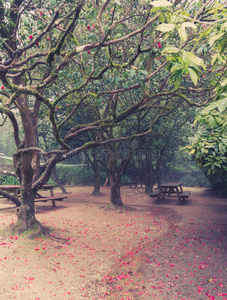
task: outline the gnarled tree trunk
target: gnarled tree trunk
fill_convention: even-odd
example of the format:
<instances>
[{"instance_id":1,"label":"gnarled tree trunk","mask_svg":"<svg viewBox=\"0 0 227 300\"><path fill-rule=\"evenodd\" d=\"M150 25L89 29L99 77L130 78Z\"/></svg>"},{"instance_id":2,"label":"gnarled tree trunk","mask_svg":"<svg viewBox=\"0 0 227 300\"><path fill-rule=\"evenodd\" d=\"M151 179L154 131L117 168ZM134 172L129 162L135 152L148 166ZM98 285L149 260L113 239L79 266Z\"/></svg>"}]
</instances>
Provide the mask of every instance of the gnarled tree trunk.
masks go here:
<instances>
[{"instance_id":1,"label":"gnarled tree trunk","mask_svg":"<svg viewBox=\"0 0 227 300\"><path fill-rule=\"evenodd\" d=\"M94 189L92 193L92 195L97 196L101 195L100 190L100 176L99 167L97 159L94 159L93 164L92 162L92 166L94 173Z\"/></svg>"},{"instance_id":2,"label":"gnarled tree trunk","mask_svg":"<svg viewBox=\"0 0 227 300\"><path fill-rule=\"evenodd\" d=\"M120 180L119 178L116 170L111 170L109 171L110 189L110 200L112 204L119 206L123 206L123 203L121 199L120 186Z\"/></svg>"}]
</instances>

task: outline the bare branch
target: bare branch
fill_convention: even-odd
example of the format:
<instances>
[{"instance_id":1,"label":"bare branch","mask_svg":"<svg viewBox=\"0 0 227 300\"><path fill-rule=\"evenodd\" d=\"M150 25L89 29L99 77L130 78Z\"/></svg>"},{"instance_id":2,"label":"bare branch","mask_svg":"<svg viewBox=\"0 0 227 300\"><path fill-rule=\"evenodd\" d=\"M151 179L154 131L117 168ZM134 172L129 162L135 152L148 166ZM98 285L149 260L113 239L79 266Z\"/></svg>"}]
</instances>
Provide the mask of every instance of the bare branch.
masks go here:
<instances>
[{"instance_id":1,"label":"bare branch","mask_svg":"<svg viewBox=\"0 0 227 300\"><path fill-rule=\"evenodd\" d=\"M106 0L106 1L102 6L97 17L97 22L101 35L101 36L103 39L105 35L101 21L102 15L107 6L111 0Z\"/></svg>"},{"instance_id":2,"label":"bare branch","mask_svg":"<svg viewBox=\"0 0 227 300\"><path fill-rule=\"evenodd\" d=\"M16 177L17 179L17 176L15 172L5 171L0 169L0 173L4 175Z\"/></svg>"},{"instance_id":3,"label":"bare branch","mask_svg":"<svg viewBox=\"0 0 227 300\"><path fill-rule=\"evenodd\" d=\"M0 189L0 195L1 195L6 198L10 200L15 203L18 208L21 204L20 200L8 193Z\"/></svg>"}]
</instances>

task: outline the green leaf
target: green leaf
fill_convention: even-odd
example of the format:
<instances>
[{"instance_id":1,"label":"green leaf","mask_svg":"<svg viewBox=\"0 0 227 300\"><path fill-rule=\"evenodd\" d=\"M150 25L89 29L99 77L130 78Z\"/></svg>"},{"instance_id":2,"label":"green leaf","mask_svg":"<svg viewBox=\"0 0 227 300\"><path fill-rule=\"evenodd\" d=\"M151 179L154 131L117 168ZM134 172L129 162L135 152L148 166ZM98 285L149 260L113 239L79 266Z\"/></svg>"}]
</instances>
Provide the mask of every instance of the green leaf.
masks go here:
<instances>
[{"instance_id":1,"label":"green leaf","mask_svg":"<svg viewBox=\"0 0 227 300\"><path fill-rule=\"evenodd\" d=\"M218 55L219 54L215 53L212 58L211 65L215 65L214 64L216 61L218 57Z\"/></svg>"},{"instance_id":2,"label":"green leaf","mask_svg":"<svg viewBox=\"0 0 227 300\"><path fill-rule=\"evenodd\" d=\"M226 86L227 84L227 78L219 84L222 86Z\"/></svg>"},{"instance_id":3,"label":"green leaf","mask_svg":"<svg viewBox=\"0 0 227 300\"><path fill-rule=\"evenodd\" d=\"M180 84L181 86L182 78L182 69L180 69L174 73L171 77L172 80L174 84L176 89L179 88Z\"/></svg>"},{"instance_id":4,"label":"green leaf","mask_svg":"<svg viewBox=\"0 0 227 300\"><path fill-rule=\"evenodd\" d=\"M139 72L146 76L148 75L148 72L145 70L140 70Z\"/></svg>"},{"instance_id":5,"label":"green leaf","mask_svg":"<svg viewBox=\"0 0 227 300\"><path fill-rule=\"evenodd\" d=\"M220 168L221 168L221 167L220 163L216 162L215 161L214 165Z\"/></svg>"},{"instance_id":6,"label":"green leaf","mask_svg":"<svg viewBox=\"0 0 227 300\"><path fill-rule=\"evenodd\" d=\"M182 41L186 41L187 39L187 34L184 26L181 26L178 30L179 35Z\"/></svg>"},{"instance_id":7,"label":"green leaf","mask_svg":"<svg viewBox=\"0 0 227 300\"><path fill-rule=\"evenodd\" d=\"M219 144L219 149L222 155L223 154L224 155L226 151L226 147L221 141Z\"/></svg>"},{"instance_id":8,"label":"green leaf","mask_svg":"<svg viewBox=\"0 0 227 300\"><path fill-rule=\"evenodd\" d=\"M185 27L189 27L195 29L197 29L196 25L194 23L190 22L189 22L182 23L182 26Z\"/></svg>"},{"instance_id":9,"label":"green leaf","mask_svg":"<svg viewBox=\"0 0 227 300\"><path fill-rule=\"evenodd\" d=\"M206 67L204 63L203 59L200 58L195 55L191 52L186 52L186 56L188 57L190 61L194 63L196 65L203 67L204 71L206 68Z\"/></svg>"},{"instance_id":10,"label":"green leaf","mask_svg":"<svg viewBox=\"0 0 227 300\"><path fill-rule=\"evenodd\" d=\"M136 75L136 71L133 69L131 69L129 73L131 77L137 76Z\"/></svg>"},{"instance_id":11,"label":"green leaf","mask_svg":"<svg viewBox=\"0 0 227 300\"><path fill-rule=\"evenodd\" d=\"M174 64L172 68L171 69L171 73L173 73L177 71L182 69L182 65L180 64Z\"/></svg>"},{"instance_id":12,"label":"green leaf","mask_svg":"<svg viewBox=\"0 0 227 300\"><path fill-rule=\"evenodd\" d=\"M6 39L5 38L1 38L0 41L0 46L2 46L2 45Z\"/></svg>"},{"instance_id":13,"label":"green leaf","mask_svg":"<svg viewBox=\"0 0 227 300\"><path fill-rule=\"evenodd\" d=\"M157 26L157 30L163 32L168 32L173 30L176 26L175 24L166 23L162 23L164 24L159 24L161 25Z\"/></svg>"},{"instance_id":14,"label":"green leaf","mask_svg":"<svg viewBox=\"0 0 227 300\"><path fill-rule=\"evenodd\" d=\"M215 42L216 41L221 38L224 34L225 33L220 33L222 34L214 35L209 39L209 44L212 46Z\"/></svg>"},{"instance_id":15,"label":"green leaf","mask_svg":"<svg viewBox=\"0 0 227 300\"><path fill-rule=\"evenodd\" d=\"M153 7L168 7L172 6L172 3L169 2L165 0L160 0L162 1L155 1L151 2L151 5L153 5Z\"/></svg>"},{"instance_id":16,"label":"green leaf","mask_svg":"<svg viewBox=\"0 0 227 300\"><path fill-rule=\"evenodd\" d=\"M209 127L213 128L215 125L215 120L213 116L209 116L208 121L207 119L209 126Z\"/></svg>"},{"instance_id":17,"label":"green leaf","mask_svg":"<svg viewBox=\"0 0 227 300\"><path fill-rule=\"evenodd\" d=\"M210 162L208 163L207 163L202 167L206 167L211 165L213 163Z\"/></svg>"},{"instance_id":18,"label":"green leaf","mask_svg":"<svg viewBox=\"0 0 227 300\"><path fill-rule=\"evenodd\" d=\"M159 21L162 23L166 22L165 21L165 17L164 14L161 14L159 17Z\"/></svg>"},{"instance_id":19,"label":"green leaf","mask_svg":"<svg viewBox=\"0 0 227 300\"><path fill-rule=\"evenodd\" d=\"M223 123L223 119L217 116L215 116L215 119L216 123L221 124Z\"/></svg>"},{"instance_id":20,"label":"green leaf","mask_svg":"<svg viewBox=\"0 0 227 300\"><path fill-rule=\"evenodd\" d=\"M217 108L218 108L219 112L222 113L226 108L227 110L227 98L222 98L224 99L221 99L212 103L210 103L207 107L206 106L200 114L203 116L204 116L208 114L213 110Z\"/></svg>"},{"instance_id":21,"label":"green leaf","mask_svg":"<svg viewBox=\"0 0 227 300\"><path fill-rule=\"evenodd\" d=\"M162 55L166 53L168 54L171 53L177 53L181 50L175 47L171 46L169 47L167 47L163 49L162 54Z\"/></svg>"},{"instance_id":22,"label":"green leaf","mask_svg":"<svg viewBox=\"0 0 227 300\"><path fill-rule=\"evenodd\" d=\"M227 23L226 21L223 25L222 23L222 27L227 28Z\"/></svg>"},{"instance_id":23,"label":"green leaf","mask_svg":"<svg viewBox=\"0 0 227 300\"><path fill-rule=\"evenodd\" d=\"M54 9L52 8L56 6L56 1L54 0L49 0L51 9Z\"/></svg>"},{"instance_id":24,"label":"green leaf","mask_svg":"<svg viewBox=\"0 0 227 300\"><path fill-rule=\"evenodd\" d=\"M30 23L29 19L25 16L23 16L22 19L24 23L25 26L29 26L30 24Z\"/></svg>"},{"instance_id":25,"label":"green leaf","mask_svg":"<svg viewBox=\"0 0 227 300\"><path fill-rule=\"evenodd\" d=\"M197 85L198 80L198 76L195 71L191 68L189 66L188 70L190 77L194 84Z\"/></svg>"}]
</instances>

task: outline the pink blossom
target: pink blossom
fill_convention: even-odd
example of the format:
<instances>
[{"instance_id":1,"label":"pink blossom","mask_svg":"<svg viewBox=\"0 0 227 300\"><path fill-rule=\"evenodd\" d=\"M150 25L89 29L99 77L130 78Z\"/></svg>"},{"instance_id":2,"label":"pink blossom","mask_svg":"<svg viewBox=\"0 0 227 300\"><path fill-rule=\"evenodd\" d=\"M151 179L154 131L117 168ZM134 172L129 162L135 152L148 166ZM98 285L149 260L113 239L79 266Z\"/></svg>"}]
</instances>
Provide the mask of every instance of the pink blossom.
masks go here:
<instances>
[{"instance_id":1,"label":"pink blossom","mask_svg":"<svg viewBox=\"0 0 227 300\"><path fill-rule=\"evenodd\" d=\"M29 39L32 40L33 39L33 35L29 35Z\"/></svg>"},{"instance_id":2,"label":"pink blossom","mask_svg":"<svg viewBox=\"0 0 227 300\"><path fill-rule=\"evenodd\" d=\"M91 30L91 28L88 24L87 29L90 30Z\"/></svg>"}]
</instances>

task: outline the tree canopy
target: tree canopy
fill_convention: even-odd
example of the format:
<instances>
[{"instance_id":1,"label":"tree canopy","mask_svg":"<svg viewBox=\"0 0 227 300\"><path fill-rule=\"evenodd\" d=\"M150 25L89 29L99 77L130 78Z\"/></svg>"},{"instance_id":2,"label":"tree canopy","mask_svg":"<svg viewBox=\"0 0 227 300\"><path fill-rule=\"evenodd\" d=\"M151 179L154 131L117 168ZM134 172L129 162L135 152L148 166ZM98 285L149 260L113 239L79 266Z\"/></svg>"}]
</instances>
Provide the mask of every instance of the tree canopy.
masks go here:
<instances>
[{"instance_id":1,"label":"tree canopy","mask_svg":"<svg viewBox=\"0 0 227 300\"><path fill-rule=\"evenodd\" d=\"M152 132L153 127L161 118L170 114L180 106L204 106L208 103L223 98L226 91L226 64L227 22L226 9L221 2L206 1L190 2L176 1L172 3L165 0L155 1L97 0L96 2L88 0L43 1L12 0L0 2L0 51L1 55L0 70L0 110L3 120L6 116L12 124L17 151L14 155L15 170L21 184L21 204L18 210L18 220L23 224L23 228L31 227L37 222L34 216L34 196L39 187L47 182L56 163L73 156L82 151L109 143L112 139L123 140L132 138L130 134L126 135L101 138L100 131L105 133L105 129L113 129L130 117L150 109L154 112L149 124L142 132L133 133L134 138ZM37 136L44 120L52 130L57 145L44 153L37 145ZM83 143L77 146L71 147L71 141L90 133L94 133ZM87 111L89 118L84 122L75 122L74 116L81 111ZM44 164L40 164L40 156L45 154L48 159Z\"/></svg>"}]
</instances>

